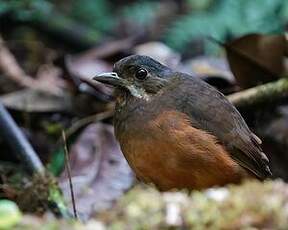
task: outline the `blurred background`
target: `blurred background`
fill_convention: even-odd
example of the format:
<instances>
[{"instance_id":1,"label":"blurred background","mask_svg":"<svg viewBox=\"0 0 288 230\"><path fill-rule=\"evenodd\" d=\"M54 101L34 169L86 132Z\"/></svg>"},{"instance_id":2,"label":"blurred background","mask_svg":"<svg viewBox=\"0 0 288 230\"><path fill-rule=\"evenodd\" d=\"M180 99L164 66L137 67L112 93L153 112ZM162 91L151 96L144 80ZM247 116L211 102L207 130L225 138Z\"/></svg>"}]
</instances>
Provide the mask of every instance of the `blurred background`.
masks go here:
<instances>
[{"instance_id":1,"label":"blurred background","mask_svg":"<svg viewBox=\"0 0 288 230\"><path fill-rule=\"evenodd\" d=\"M39 36L45 41L54 37L53 43L63 48L69 48L74 51L83 50L102 43L117 39L131 37L137 37L144 39L141 41L159 40L186 57L204 54L217 54L217 46L203 38L211 37L223 42L241 35L249 33L280 33L284 31L287 19L287 5L286 1L277 0L273 1L265 0L246 1L218 0L208 0L152 1L148 0L138 1L129 1L81 0L69 1L27 0L20 1L14 0L2 1L0 6L2 29L3 33L15 34L14 40L25 40L25 35L29 36L29 30L23 28L15 30L15 26L31 26L30 36Z\"/></svg>"},{"instance_id":2,"label":"blurred background","mask_svg":"<svg viewBox=\"0 0 288 230\"><path fill-rule=\"evenodd\" d=\"M0 0L0 100L24 135L22 139L30 143L41 162L53 178L58 181L68 205L72 210L69 181L65 167L65 145L68 149L77 210L83 220L95 217L101 226L110 226L120 229L128 223L136 229L145 229L165 227L194 227L221 226L224 222L227 229L232 229L233 224L243 226L287 228L287 207L288 201L285 182L288 178L288 111L287 94L288 90L287 69L288 44L285 33L288 27L288 0L162 0L158 1L142 0ZM155 188L148 188L138 182L123 157L113 133L114 90L90 79L98 73L110 71L117 60L132 54L148 55L176 70L201 78L224 93L239 110L251 128L263 141L263 148L270 160L274 181L262 185L256 182L243 186L243 190L231 190L231 201L210 204L209 198L218 199L214 193L197 192L191 197L184 195L170 195L158 193ZM14 201L24 213L42 214L51 208L46 205L47 197L41 195L50 182L35 180L30 175L37 167L26 158L7 124L0 126L0 166L0 197ZM229 206L238 207L234 200L236 196L247 197L247 204L255 200L252 213L251 221L245 222L247 210L241 206L241 211L236 211L233 215L221 217L215 214L215 210L225 210ZM270 200L254 194L268 190L268 196L278 191L281 200L270 209L259 211L257 207L264 203L268 208ZM183 211L180 219L167 217L174 206ZM6 124L7 114L0 111L0 122ZM190 206L183 209L186 200L192 199ZM187 217L185 213L196 207L196 211ZM286 206L286 216L277 214ZM228 190L219 190L226 197ZM147 204L155 200L155 207ZM52 221L46 218L37 221ZM197 215L201 220L197 226ZM114 212L107 214L115 206ZM204 213L210 213L208 219ZM255 218L258 225L254 225Z\"/></svg>"}]
</instances>

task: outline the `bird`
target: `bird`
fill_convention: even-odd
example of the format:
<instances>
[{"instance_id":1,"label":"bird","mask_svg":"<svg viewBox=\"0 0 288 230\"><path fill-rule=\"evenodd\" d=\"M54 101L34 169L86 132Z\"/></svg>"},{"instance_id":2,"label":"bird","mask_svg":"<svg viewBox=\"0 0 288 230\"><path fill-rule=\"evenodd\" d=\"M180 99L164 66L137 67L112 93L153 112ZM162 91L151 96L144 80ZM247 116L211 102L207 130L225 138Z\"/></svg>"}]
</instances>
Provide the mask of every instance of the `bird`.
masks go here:
<instances>
[{"instance_id":1,"label":"bird","mask_svg":"<svg viewBox=\"0 0 288 230\"><path fill-rule=\"evenodd\" d=\"M224 186L228 184L238 184L248 178L256 178L262 181L272 175L269 166L269 160L261 148L261 140L251 131L243 118L235 107L228 101L224 95L215 88L202 80L184 73L175 71L148 56L132 55L120 60L114 64L113 72L99 74L93 77L93 80L115 87L116 103L113 123L115 134L125 158L139 180L149 184L153 184L161 191L167 191L175 189L201 190L216 186Z\"/></svg>"}]
</instances>

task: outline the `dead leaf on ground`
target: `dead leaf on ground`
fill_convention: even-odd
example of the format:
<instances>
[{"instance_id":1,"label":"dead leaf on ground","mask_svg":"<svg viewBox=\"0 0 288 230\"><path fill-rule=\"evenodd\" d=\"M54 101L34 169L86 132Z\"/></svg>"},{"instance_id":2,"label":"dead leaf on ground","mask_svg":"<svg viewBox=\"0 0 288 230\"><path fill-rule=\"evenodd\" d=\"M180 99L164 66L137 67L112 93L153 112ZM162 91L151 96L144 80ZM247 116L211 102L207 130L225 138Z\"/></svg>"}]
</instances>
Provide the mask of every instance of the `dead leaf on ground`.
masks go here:
<instances>
[{"instance_id":1,"label":"dead leaf on ground","mask_svg":"<svg viewBox=\"0 0 288 230\"><path fill-rule=\"evenodd\" d=\"M285 35L269 35L253 34L249 34L236 39L231 42L224 45L226 49L228 61L229 61L230 67L237 80L237 81L242 88L247 88L277 79L287 72L285 69L285 53L287 53L287 40Z\"/></svg>"},{"instance_id":2,"label":"dead leaf on ground","mask_svg":"<svg viewBox=\"0 0 288 230\"><path fill-rule=\"evenodd\" d=\"M10 93L0 97L1 102L8 108L11 109L28 112L62 112L60 111L68 112L72 110L72 103L71 96L63 91L60 97L59 96L39 91L31 88L29 89L25 89Z\"/></svg>"},{"instance_id":3,"label":"dead leaf on ground","mask_svg":"<svg viewBox=\"0 0 288 230\"><path fill-rule=\"evenodd\" d=\"M67 89L67 81L65 81L62 77L62 70L54 65L50 64L44 64L39 67L36 75L36 79L40 82L47 87L47 91L50 92L54 93L56 95L61 95L62 92L63 94L63 90Z\"/></svg>"},{"instance_id":4,"label":"dead leaf on ground","mask_svg":"<svg viewBox=\"0 0 288 230\"><path fill-rule=\"evenodd\" d=\"M124 53L131 50L134 45L139 42L139 41L143 35L140 33L138 34L134 34L133 36L127 37L123 39L111 41L109 41L98 46L88 50L80 54L82 58L97 59L105 59L114 57L122 53Z\"/></svg>"},{"instance_id":5,"label":"dead leaf on ground","mask_svg":"<svg viewBox=\"0 0 288 230\"><path fill-rule=\"evenodd\" d=\"M94 59L94 58L87 55L83 56L67 56L67 58L68 70L75 75L84 78L91 78L97 74L104 72L111 71L112 67L112 65L107 62L104 61L99 59Z\"/></svg>"},{"instance_id":6,"label":"dead leaf on ground","mask_svg":"<svg viewBox=\"0 0 288 230\"><path fill-rule=\"evenodd\" d=\"M96 81L92 81L94 86L91 86L91 84L87 84L88 81L91 81L91 78L98 74L105 72L112 72L112 65L102 60L93 58L92 52L90 56L86 54L78 56L67 56L65 59L65 67L80 92L87 93L99 97L100 100L106 98L105 96L106 94L107 98L113 95L113 89L101 83Z\"/></svg>"},{"instance_id":7,"label":"dead leaf on ground","mask_svg":"<svg viewBox=\"0 0 288 230\"><path fill-rule=\"evenodd\" d=\"M135 54L149 56L158 61L170 67L170 68L174 68L179 64L180 60L180 55L171 49L171 48L164 44L160 42L149 42L136 46L134 49Z\"/></svg>"},{"instance_id":8,"label":"dead leaf on ground","mask_svg":"<svg viewBox=\"0 0 288 230\"><path fill-rule=\"evenodd\" d=\"M225 59L209 57L205 56L201 56L185 61L178 69L178 71L187 73L194 76L202 79L211 85L215 87L223 93L228 94L236 91L236 84L235 79L232 73L229 68L228 63Z\"/></svg>"},{"instance_id":9,"label":"dead leaf on ground","mask_svg":"<svg viewBox=\"0 0 288 230\"><path fill-rule=\"evenodd\" d=\"M126 161L114 136L113 127L107 124L97 123L88 126L83 132L72 147L70 153L70 159L72 179L74 187L76 205L78 212L85 216L91 216L97 212L111 207L116 199L117 199L123 194L125 190L129 189L134 181L134 177L132 172ZM60 181L60 185L64 192L66 198L70 199L70 193L67 175L66 172L63 172Z\"/></svg>"},{"instance_id":10,"label":"dead leaf on ground","mask_svg":"<svg viewBox=\"0 0 288 230\"><path fill-rule=\"evenodd\" d=\"M36 79L26 74L26 72L22 68L15 57L7 47L6 47L4 42L0 36L0 73L1 71L5 77L6 75L6 80L15 83L21 87L35 89L41 91L45 93L57 95L61 96L63 89L57 83L61 81L60 78L61 70L53 65L45 65L41 66L38 70L38 74L37 74L39 78ZM43 66L49 67L44 70ZM64 84L62 81L62 87Z\"/></svg>"}]
</instances>

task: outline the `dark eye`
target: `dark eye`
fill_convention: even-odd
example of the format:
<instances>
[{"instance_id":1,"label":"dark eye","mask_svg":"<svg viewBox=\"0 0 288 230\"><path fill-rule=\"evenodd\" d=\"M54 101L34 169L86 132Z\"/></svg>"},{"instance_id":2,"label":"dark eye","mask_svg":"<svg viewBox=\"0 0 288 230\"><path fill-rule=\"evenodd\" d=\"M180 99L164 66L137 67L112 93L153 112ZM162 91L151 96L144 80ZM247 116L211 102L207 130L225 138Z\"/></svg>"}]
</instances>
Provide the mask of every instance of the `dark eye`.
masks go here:
<instances>
[{"instance_id":1,"label":"dark eye","mask_svg":"<svg viewBox=\"0 0 288 230\"><path fill-rule=\"evenodd\" d=\"M144 69L141 68L137 70L135 74L136 78L140 80L144 80L147 76L148 72L147 74L147 71Z\"/></svg>"}]
</instances>

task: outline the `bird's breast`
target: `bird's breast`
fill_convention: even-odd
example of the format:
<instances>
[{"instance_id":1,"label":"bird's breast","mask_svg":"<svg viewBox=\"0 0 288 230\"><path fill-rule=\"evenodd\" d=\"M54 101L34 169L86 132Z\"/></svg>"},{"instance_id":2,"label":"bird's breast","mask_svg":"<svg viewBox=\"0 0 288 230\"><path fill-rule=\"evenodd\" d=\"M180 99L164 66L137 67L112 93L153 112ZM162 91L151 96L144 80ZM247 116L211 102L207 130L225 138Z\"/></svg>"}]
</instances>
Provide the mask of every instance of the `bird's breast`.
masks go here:
<instances>
[{"instance_id":1,"label":"bird's breast","mask_svg":"<svg viewBox=\"0 0 288 230\"><path fill-rule=\"evenodd\" d=\"M137 117L132 116L127 119L119 120L115 128L116 134L121 146L122 151L138 178L148 183L153 183L162 190L167 190L173 188L201 189L217 185L223 185L229 183L238 183L241 179L247 175L245 170L232 160L229 154L222 145L218 143L216 138L212 135L202 130L192 127L187 116L185 114L172 110L167 110L148 116L143 119L137 120Z\"/></svg>"}]
</instances>

